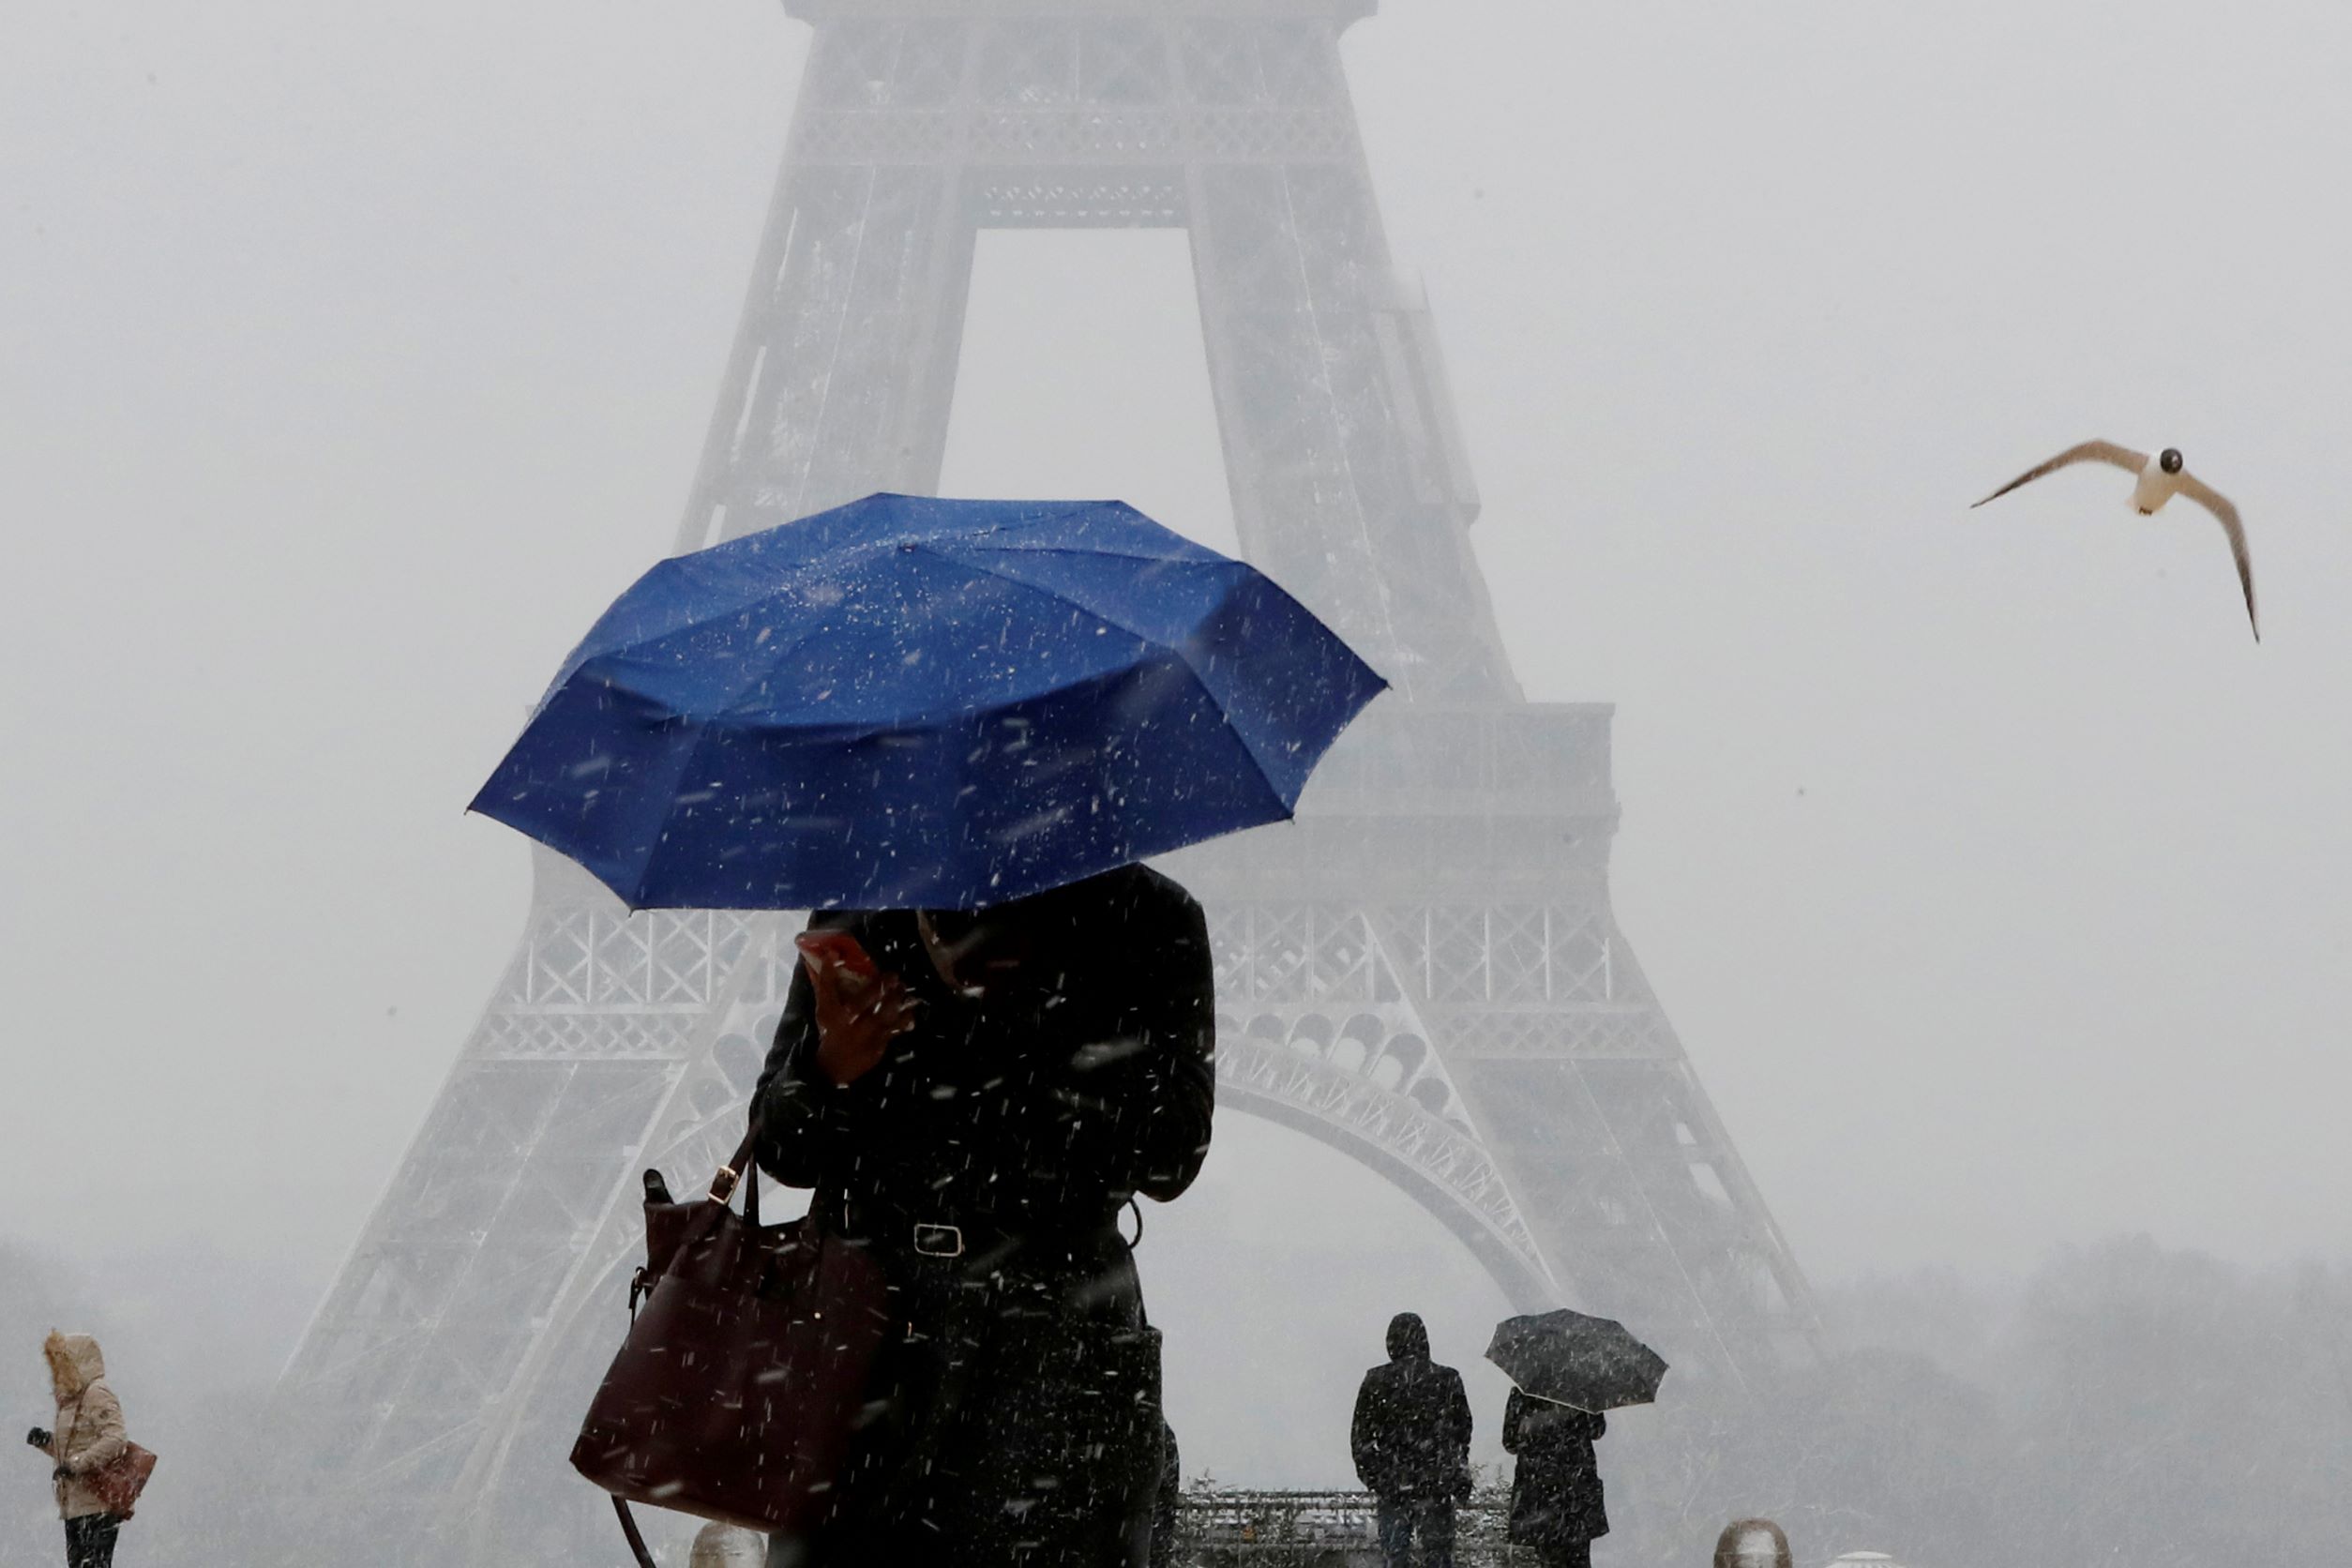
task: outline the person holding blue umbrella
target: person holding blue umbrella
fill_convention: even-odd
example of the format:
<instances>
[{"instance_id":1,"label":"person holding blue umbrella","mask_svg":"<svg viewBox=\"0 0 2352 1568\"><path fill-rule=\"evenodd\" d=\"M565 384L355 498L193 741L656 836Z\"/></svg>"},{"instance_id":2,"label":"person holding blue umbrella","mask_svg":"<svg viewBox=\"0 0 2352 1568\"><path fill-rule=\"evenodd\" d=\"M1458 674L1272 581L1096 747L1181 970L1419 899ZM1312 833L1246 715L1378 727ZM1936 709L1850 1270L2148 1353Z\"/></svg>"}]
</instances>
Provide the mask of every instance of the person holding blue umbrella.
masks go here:
<instances>
[{"instance_id":1,"label":"person holding blue umbrella","mask_svg":"<svg viewBox=\"0 0 2352 1568\"><path fill-rule=\"evenodd\" d=\"M871 1396L877 1417L859 1448L823 1562L1142 1564L1161 1463L1158 1350L1119 1214L1138 1195L1166 1202L1190 1185L1209 1148L1214 1103L1214 1018L1206 925L1198 903L1167 877L1135 865L982 912L888 911L821 916L811 929L854 940L872 973L810 952L795 980L756 1102L761 1167L785 1184L808 1187L826 1231L863 1243L884 1259L897 1308L921 1342L887 1352Z\"/></svg>"},{"instance_id":2,"label":"person holding blue umbrella","mask_svg":"<svg viewBox=\"0 0 2352 1568\"><path fill-rule=\"evenodd\" d=\"M1291 814L1311 768L1383 683L1311 614L1254 569L1184 540L1119 503L966 502L882 495L656 566L592 628L475 805L576 858L634 906L815 909L754 1106L759 1165L780 1183L811 1189L816 1224L881 1259L900 1322L872 1378L867 1418L821 1532L771 1545L771 1564L1095 1568L1145 1563L1162 1439L1159 1352L1119 1216L1136 1199L1174 1199L1196 1177L1210 1143L1214 1092L1213 968L1202 910L1145 857Z\"/></svg>"}]
</instances>

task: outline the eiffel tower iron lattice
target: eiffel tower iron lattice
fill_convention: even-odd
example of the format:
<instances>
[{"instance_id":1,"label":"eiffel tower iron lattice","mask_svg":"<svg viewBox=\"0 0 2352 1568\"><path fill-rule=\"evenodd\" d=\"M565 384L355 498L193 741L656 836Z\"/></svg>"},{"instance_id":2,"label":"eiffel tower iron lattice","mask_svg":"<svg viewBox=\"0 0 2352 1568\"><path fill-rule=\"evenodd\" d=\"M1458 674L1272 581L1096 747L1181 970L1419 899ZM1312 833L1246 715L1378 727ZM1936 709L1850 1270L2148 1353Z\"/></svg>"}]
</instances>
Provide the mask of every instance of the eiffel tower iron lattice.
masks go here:
<instances>
[{"instance_id":1,"label":"eiffel tower iron lattice","mask_svg":"<svg viewBox=\"0 0 2352 1568\"><path fill-rule=\"evenodd\" d=\"M1516 688L1467 533L1478 510L1425 302L1393 272L1337 51L1341 32L1370 7L1334 0L1203 0L1147 8L1124 0L798 0L815 31L768 228L677 548L686 550L881 490L930 492L938 481L976 234L983 227L1178 227L1187 232L1232 503L1244 551L1342 632L1395 686L1334 749L1292 823L1172 856L1168 867L1210 906L1216 956L1220 1099L1326 1141L1396 1183L1447 1224L1522 1307L1567 1301L1635 1321L1688 1377L1731 1383L1810 1354L1817 1329L1805 1287L1609 912L1606 861L1616 823L1606 706L1528 703ZM318 1413L319 1493L367 1561L596 1562L611 1555L591 1499L562 1467L575 1421L614 1340L619 1298L640 1240L635 1172L713 1168L731 1145L792 962L784 917L724 912L627 913L582 874L543 851L524 942L284 1378L286 1407Z\"/></svg>"}]
</instances>

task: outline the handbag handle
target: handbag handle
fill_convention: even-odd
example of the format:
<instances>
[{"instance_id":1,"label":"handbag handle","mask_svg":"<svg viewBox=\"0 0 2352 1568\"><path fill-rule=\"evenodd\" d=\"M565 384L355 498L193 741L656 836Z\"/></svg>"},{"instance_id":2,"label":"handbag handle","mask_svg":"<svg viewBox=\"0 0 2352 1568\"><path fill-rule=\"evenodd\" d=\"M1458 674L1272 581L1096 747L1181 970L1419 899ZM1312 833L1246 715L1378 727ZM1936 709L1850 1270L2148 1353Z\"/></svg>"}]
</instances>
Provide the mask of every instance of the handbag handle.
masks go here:
<instances>
[{"instance_id":1,"label":"handbag handle","mask_svg":"<svg viewBox=\"0 0 2352 1568\"><path fill-rule=\"evenodd\" d=\"M755 1228L759 1223L759 1174L753 1153L759 1127L755 1108L743 1139L728 1161L714 1174L707 1196L723 1206L729 1203L738 1184L745 1187L745 1219ZM649 1550L627 1500L615 1493L610 1497L629 1548L641 1568L659 1568ZM631 1292L631 1317L635 1317L636 1289Z\"/></svg>"},{"instance_id":2,"label":"handbag handle","mask_svg":"<svg viewBox=\"0 0 2352 1568\"><path fill-rule=\"evenodd\" d=\"M729 1202L739 1184L745 1187L745 1219L755 1227L759 1224L759 1173L753 1153L760 1126L754 1110L743 1139L726 1164L722 1165L712 1178L708 1197L723 1205Z\"/></svg>"}]
</instances>

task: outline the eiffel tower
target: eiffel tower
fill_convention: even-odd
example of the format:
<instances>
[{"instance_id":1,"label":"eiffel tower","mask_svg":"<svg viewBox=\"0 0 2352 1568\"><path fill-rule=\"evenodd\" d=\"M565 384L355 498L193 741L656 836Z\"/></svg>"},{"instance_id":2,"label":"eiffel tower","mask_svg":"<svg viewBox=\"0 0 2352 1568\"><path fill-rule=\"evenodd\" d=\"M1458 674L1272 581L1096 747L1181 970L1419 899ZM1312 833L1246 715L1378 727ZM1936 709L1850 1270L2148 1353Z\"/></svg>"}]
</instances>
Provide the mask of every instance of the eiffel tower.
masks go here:
<instances>
[{"instance_id":1,"label":"eiffel tower","mask_svg":"<svg viewBox=\"0 0 2352 1568\"><path fill-rule=\"evenodd\" d=\"M1294 822L1182 853L1168 864L1210 907L1215 945L1221 1100L1322 1139L1398 1184L1450 1228L1522 1308L1567 1302L1637 1324L1690 1388L1734 1388L1811 1355L1817 1330L1805 1286L1609 911L1606 867L1616 822L1606 706L1525 701L1511 671L1467 533L1478 511L1425 300L1393 270L1337 49L1366 0L787 0L815 32L766 234L677 547L685 551L882 490L931 492L939 478L977 231L987 227L1176 227L1188 235L1232 505L1244 552L1333 624L1394 685L1325 761ZM600 1563L619 1558L595 1498L563 1465L579 1412L616 1340L623 1284L641 1246L636 1172L650 1164L693 1179L731 1147L793 961L785 917L717 912L629 913L570 865L538 851L535 908L520 949L284 1378L284 1408L317 1413L318 1491L305 1501L361 1562Z\"/></svg>"}]
</instances>

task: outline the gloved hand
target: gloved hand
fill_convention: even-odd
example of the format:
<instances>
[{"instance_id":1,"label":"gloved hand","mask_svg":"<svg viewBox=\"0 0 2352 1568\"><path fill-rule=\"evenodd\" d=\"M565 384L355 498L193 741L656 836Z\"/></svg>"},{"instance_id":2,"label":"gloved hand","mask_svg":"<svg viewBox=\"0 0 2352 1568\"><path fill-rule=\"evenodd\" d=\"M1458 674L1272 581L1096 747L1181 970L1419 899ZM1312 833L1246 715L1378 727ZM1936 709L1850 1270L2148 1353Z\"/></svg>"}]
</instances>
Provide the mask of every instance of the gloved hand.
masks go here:
<instances>
[{"instance_id":1,"label":"gloved hand","mask_svg":"<svg viewBox=\"0 0 2352 1568\"><path fill-rule=\"evenodd\" d=\"M53 1435L47 1429L35 1426L29 1430L26 1440L27 1444L43 1450L49 1448L53 1440Z\"/></svg>"}]
</instances>

